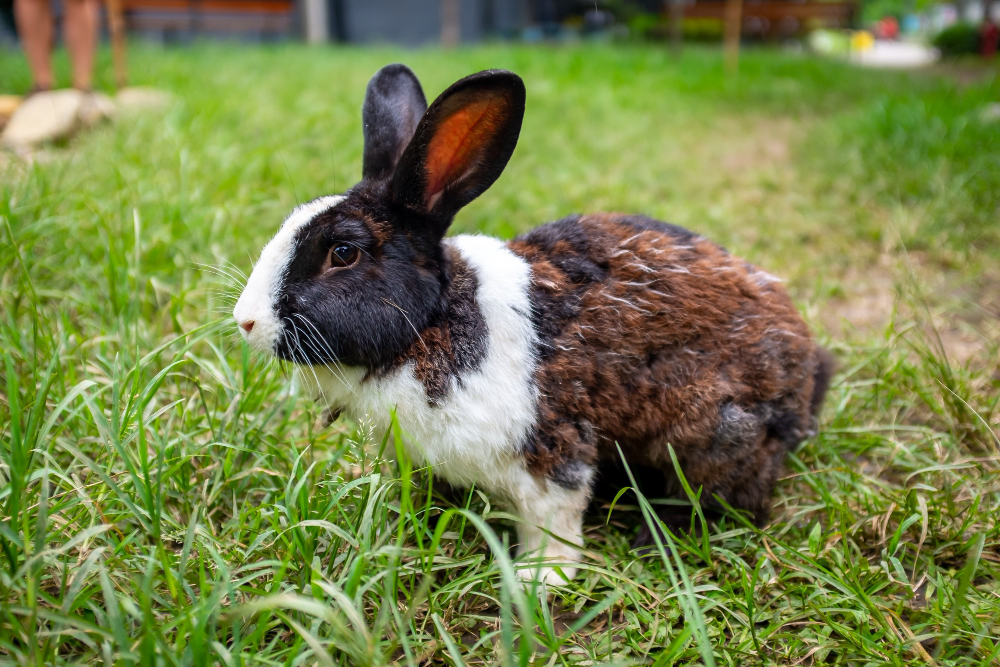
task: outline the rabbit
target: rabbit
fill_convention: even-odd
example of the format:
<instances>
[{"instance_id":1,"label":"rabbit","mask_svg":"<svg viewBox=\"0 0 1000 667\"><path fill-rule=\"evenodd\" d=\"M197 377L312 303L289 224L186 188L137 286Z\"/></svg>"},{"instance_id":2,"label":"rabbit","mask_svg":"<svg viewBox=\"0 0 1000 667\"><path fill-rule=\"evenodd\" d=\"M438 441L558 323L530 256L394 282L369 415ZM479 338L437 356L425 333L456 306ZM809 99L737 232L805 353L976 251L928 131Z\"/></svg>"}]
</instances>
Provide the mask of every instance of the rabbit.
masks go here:
<instances>
[{"instance_id":1,"label":"rabbit","mask_svg":"<svg viewBox=\"0 0 1000 667\"><path fill-rule=\"evenodd\" d=\"M613 214L580 215L545 224L507 242L478 234L444 237L456 213L495 183L514 152L525 109L525 86L514 72L490 69L462 78L428 105L415 74L401 63L380 69L369 82L362 110L364 142L361 181L343 194L321 197L294 209L262 252L233 311L241 333L251 349L293 363L306 386L331 414L370 420L383 434L396 423L409 457L456 487L478 486L517 514L518 554L534 558L518 575L556 585L573 579L583 553L582 521L596 479L620 460L618 446L631 468L659 471L665 495L681 492L670 453L671 446L686 479L709 504L716 496L764 524L786 453L816 432L817 415L833 369L832 359L815 341L779 280L696 233L639 215Z\"/></svg>"}]
</instances>

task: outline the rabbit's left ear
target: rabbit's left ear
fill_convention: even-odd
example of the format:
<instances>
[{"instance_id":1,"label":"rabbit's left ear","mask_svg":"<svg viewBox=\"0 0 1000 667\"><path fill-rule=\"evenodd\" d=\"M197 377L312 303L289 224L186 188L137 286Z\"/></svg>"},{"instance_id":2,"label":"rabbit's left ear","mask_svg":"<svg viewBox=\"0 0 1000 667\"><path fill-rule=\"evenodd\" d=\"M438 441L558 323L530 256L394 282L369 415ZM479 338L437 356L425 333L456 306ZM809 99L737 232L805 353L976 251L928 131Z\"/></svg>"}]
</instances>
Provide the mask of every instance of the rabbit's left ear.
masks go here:
<instances>
[{"instance_id":1,"label":"rabbit's left ear","mask_svg":"<svg viewBox=\"0 0 1000 667\"><path fill-rule=\"evenodd\" d=\"M404 150L414 134L419 122L428 106L418 79L410 69L401 64L391 64L382 68L373 76L368 85L362 111L364 142L363 167L363 178L378 179L390 177Z\"/></svg>"},{"instance_id":2,"label":"rabbit's left ear","mask_svg":"<svg viewBox=\"0 0 1000 667\"><path fill-rule=\"evenodd\" d=\"M394 200L412 210L430 216L436 232L442 235L456 212L481 194L497 180L512 155L519 135L525 109L525 89L521 78L507 70L488 70L467 77L453 84L433 102L421 120L413 137L400 159L392 178L391 189Z\"/></svg>"}]
</instances>

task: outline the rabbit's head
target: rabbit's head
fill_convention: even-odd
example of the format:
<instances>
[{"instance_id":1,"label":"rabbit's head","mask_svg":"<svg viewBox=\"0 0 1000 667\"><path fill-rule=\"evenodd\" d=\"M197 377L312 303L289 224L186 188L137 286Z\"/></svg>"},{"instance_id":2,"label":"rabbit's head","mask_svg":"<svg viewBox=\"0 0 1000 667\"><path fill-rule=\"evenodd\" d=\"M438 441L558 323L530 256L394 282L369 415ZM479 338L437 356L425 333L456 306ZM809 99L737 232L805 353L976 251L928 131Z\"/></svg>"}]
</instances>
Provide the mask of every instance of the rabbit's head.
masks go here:
<instances>
[{"instance_id":1,"label":"rabbit's head","mask_svg":"<svg viewBox=\"0 0 1000 667\"><path fill-rule=\"evenodd\" d=\"M521 78L507 71L489 70L466 77L448 88L428 108L418 80L407 67L396 64L382 68L370 81L363 106L364 144L362 181L342 195L322 197L295 209L263 251L233 312L243 335L253 349L301 364L339 363L374 370L389 364L415 342L420 332L443 315L442 293L449 281L449 262L441 241L457 211L481 194L498 178L515 148L524 112L525 91Z\"/></svg>"}]
</instances>

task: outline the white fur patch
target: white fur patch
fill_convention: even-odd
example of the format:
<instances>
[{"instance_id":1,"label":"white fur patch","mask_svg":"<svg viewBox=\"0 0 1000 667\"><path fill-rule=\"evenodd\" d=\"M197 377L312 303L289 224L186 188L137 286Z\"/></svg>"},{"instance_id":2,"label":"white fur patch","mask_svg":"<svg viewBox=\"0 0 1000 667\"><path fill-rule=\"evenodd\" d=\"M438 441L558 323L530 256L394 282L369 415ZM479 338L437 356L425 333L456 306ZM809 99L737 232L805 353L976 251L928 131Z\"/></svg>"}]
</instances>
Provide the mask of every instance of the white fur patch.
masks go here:
<instances>
[{"instance_id":1,"label":"white fur patch","mask_svg":"<svg viewBox=\"0 0 1000 667\"><path fill-rule=\"evenodd\" d=\"M760 269L757 269L751 274L757 284L762 287L776 283L783 283L782 279L775 276Z\"/></svg>"},{"instance_id":2,"label":"white fur patch","mask_svg":"<svg viewBox=\"0 0 1000 667\"><path fill-rule=\"evenodd\" d=\"M448 394L432 406L411 361L383 377L364 380L364 369L347 367L299 366L299 378L320 400L352 417L372 423L379 438L390 428L394 409L406 450L416 464L432 466L436 474L457 486L475 485L508 502L524 522L518 525L519 554L532 554L549 562L518 571L521 576L559 584L562 580L551 564L566 563L563 574L571 578L576 569L569 565L579 559L578 545L582 544L582 515L589 499L589 482L577 490L567 490L528 471L519 447L536 421L537 389L534 383L536 335L531 319L530 285L531 267L496 238L466 235L444 240L468 262L478 279L477 303L486 322L487 340L485 357L478 368L452 379ZM570 546L548 536L545 529L563 538Z\"/></svg>"},{"instance_id":3,"label":"white fur patch","mask_svg":"<svg viewBox=\"0 0 1000 667\"><path fill-rule=\"evenodd\" d=\"M233 314L238 326L249 321L255 322L249 334L240 326L241 333L252 349L259 352L273 354L275 345L281 330L281 324L277 317L276 304L282 281L293 258L294 240L297 231L312 221L318 214L331 208L342 200L343 196L324 196L295 208L285 220L277 233L264 248L235 306Z\"/></svg>"},{"instance_id":4,"label":"white fur patch","mask_svg":"<svg viewBox=\"0 0 1000 667\"><path fill-rule=\"evenodd\" d=\"M530 556L533 564L518 570L518 575L525 580L536 579L551 584L560 584L574 576L576 572L575 563L579 560L581 547L583 543L582 518L590 499L589 474L586 482L581 488L573 490L563 488L546 480L534 478L518 490L519 494L512 502L524 522L517 525L519 543L517 552L519 556ZM562 570L562 576L555 570L556 566ZM558 536L569 545L552 536Z\"/></svg>"},{"instance_id":5,"label":"white fur patch","mask_svg":"<svg viewBox=\"0 0 1000 667\"><path fill-rule=\"evenodd\" d=\"M448 394L434 406L430 405L422 382L416 376L411 362L382 377L362 382L364 374L360 369L309 367L300 369L301 379L317 393L317 397L343 410L354 419L370 419L383 434L390 425L390 412L394 409L409 454L418 465L432 465L437 473L455 485L468 486L473 483L509 498L514 489L523 485L528 475L517 448L535 422L536 390L533 379L536 336L530 317L530 267L497 239L481 236L459 236L445 240L467 261L478 277L477 300L487 326L486 354L478 369L464 373L460 382L453 378Z\"/></svg>"}]
</instances>

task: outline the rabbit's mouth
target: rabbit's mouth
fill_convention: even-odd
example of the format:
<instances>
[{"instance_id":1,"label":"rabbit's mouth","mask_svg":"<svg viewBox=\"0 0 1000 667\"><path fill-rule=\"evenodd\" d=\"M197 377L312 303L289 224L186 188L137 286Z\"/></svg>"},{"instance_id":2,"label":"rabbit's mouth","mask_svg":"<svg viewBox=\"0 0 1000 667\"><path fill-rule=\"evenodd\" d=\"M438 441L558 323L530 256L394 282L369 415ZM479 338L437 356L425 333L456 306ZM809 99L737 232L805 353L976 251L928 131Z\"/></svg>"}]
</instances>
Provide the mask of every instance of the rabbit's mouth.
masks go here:
<instances>
[{"instance_id":1,"label":"rabbit's mouth","mask_svg":"<svg viewBox=\"0 0 1000 667\"><path fill-rule=\"evenodd\" d=\"M255 273L248 283L234 309L233 314L240 334L254 352L273 356L276 352L277 343L283 332L282 324L271 307L266 293L254 284ZM260 296L263 291L264 299Z\"/></svg>"}]
</instances>

